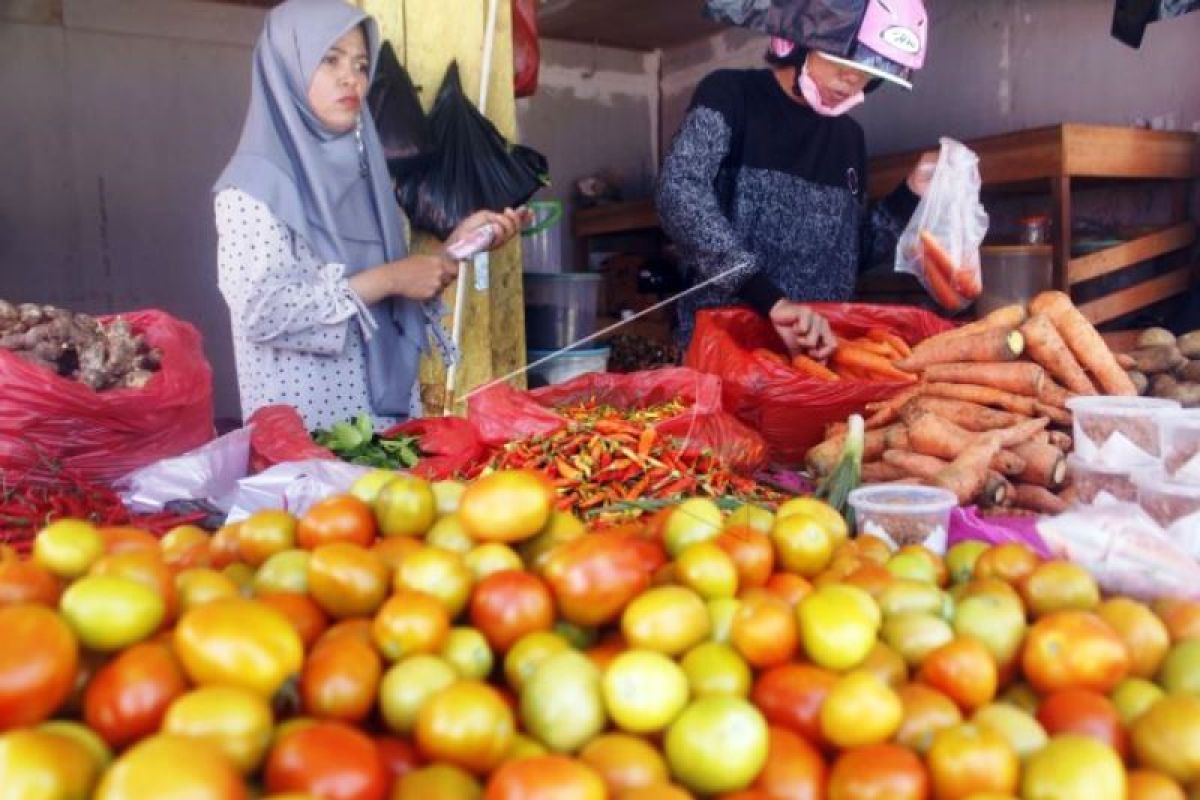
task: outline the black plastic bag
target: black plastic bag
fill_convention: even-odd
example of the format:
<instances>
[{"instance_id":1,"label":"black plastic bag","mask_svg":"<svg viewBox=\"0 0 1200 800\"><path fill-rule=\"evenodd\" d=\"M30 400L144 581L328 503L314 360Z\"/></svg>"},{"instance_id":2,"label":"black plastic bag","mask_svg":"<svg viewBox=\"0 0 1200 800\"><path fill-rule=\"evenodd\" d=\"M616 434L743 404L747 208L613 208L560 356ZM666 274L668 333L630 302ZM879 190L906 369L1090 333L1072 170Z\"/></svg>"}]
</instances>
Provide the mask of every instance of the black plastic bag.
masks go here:
<instances>
[{"instance_id":1,"label":"black plastic bag","mask_svg":"<svg viewBox=\"0 0 1200 800\"><path fill-rule=\"evenodd\" d=\"M430 127L436 150L432 158L418 169L397 179L396 198L414 226L445 239L461 221L475 211L486 209L497 211L522 205L539 189L549 185L547 160L541 154L529 148L508 143L489 120L481 114L463 92L456 61L448 69L430 116Z\"/></svg>"},{"instance_id":2,"label":"black plastic bag","mask_svg":"<svg viewBox=\"0 0 1200 800\"><path fill-rule=\"evenodd\" d=\"M367 102L382 144L391 174L396 178L418 169L430 160L435 150L429 124L412 80L398 60L390 42L384 42L380 52L380 61L368 93Z\"/></svg>"},{"instance_id":3,"label":"black plastic bag","mask_svg":"<svg viewBox=\"0 0 1200 800\"><path fill-rule=\"evenodd\" d=\"M815 49L835 55L844 55L849 53L855 41L865 13L868 0L705 0L704 15L715 21L746 28L759 33L785 38L806 49Z\"/></svg>"}]
</instances>

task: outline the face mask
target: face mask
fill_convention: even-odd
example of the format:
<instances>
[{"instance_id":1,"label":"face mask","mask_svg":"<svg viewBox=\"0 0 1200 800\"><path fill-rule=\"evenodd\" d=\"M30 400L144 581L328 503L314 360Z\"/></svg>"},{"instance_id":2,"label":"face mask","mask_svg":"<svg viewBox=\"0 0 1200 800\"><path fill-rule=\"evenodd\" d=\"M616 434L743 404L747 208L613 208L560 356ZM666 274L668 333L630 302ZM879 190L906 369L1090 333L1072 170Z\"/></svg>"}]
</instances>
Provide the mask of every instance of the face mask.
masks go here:
<instances>
[{"instance_id":1,"label":"face mask","mask_svg":"<svg viewBox=\"0 0 1200 800\"><path fill-rule=\"evenodd\" d=\"M805 64L798 75L797 82L800 92L812 109L820 115L831 117L841 116L865 101L865 94L862 90L851 96L836 106L829 106L824 103L819 89L811 77Z\"/></svg>"}]
</instances>

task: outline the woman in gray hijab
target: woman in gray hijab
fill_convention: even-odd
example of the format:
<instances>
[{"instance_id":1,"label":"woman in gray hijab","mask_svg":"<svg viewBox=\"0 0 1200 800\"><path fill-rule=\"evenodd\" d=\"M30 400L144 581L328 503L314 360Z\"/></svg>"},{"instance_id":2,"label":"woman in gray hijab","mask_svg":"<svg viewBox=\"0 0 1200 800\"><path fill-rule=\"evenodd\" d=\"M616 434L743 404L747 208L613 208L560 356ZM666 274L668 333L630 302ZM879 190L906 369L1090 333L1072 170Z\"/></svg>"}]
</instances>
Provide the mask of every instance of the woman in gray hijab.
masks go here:
<instances>
[{"instance_id":1,"label":"woman in gray hijab","mask_svg":"<svg viewBox=\"0 0 1200 800\"><path fill-rule=\"evenodd\" d=\"M457 277L457 264L443 255L409 255L405 221L393 197L383 151L364 100L381 42L377 26L364 12L339 0L287 0L270 12L255 50L250 104L238 148L214 187L220 289L230 309L243 415L276 402L296 406L310 427L324 427L369 410L379 426L420 413L416 370L431 328L440 336L438 296ZM450 238L451 242L490 223L494 228L493 249L506 243L519 229L519 214L508 209L502 214L483 211L469 217Z\"/></svg>"}]
</instances>

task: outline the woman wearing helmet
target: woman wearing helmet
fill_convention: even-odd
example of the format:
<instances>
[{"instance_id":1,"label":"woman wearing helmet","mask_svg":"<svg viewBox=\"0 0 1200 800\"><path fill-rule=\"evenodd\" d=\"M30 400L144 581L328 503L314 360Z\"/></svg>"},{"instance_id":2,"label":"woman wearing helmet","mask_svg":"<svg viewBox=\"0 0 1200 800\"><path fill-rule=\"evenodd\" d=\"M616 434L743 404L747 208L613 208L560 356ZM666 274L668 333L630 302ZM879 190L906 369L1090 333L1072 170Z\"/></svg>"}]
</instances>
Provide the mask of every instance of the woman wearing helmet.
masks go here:
<instances>
[{"instance_id":1,"label":"woman wearing helmet","mask_svg":"<svg viewBox=\"0 0 1200 800\"><path fill-rule=\"evenodd\" d=\"M850 300L859 270L889 256L927 186L936 155L927 154L906 181L872 208L865 204L867 157L862 126L845 114L885 81L911 90L911 76L923 63L928 22L921 0L870 0L850 54L835 56L773 38L767 57L769 70L722 70L709 74L700 84L664 164L656 199L664 229L679 247L687 279L698 284L743 263L746 267L679 301L679 336L684 347L690 341L697 309L743 302L769 317L790 351L826 358L837 344L827 322L803 303Z\"/></svg>"}]
</instances>

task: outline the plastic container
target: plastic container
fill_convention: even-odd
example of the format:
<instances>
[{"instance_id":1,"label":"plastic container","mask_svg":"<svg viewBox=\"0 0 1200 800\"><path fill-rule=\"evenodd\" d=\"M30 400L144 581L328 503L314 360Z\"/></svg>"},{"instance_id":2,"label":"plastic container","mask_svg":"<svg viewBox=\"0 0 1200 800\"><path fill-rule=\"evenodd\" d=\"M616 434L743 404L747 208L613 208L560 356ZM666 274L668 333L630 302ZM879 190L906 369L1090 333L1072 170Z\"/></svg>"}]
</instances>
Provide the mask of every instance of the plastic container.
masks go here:
<instances>
[{"instance_id":1,"label":"plastic container","mask_svg":"<svg viewBox=\"0 0 1200 800\"><path fill-rule=\"evenodd\" d=\"M1136 502L1138 492L1134 476L1141 473L1153 472L1159 468L1159 461L1151 459L1124 466L1112 466L1087 462L1074 453L1067 458L1069 479L1075 490L1079 503L1090 504L1103 492L1117 499L1128 502Z\"/></svg>"},{"instance_id":2,"label":"plastic container","mask_svg":"<svg viewBox=\"0 0 1200 800\"><path fill-rule=\"evenodd\" d=\"M1073 398L1066 404L1074 416L1075 453L1084 463L1093 464L1102 463L1114 466L1132 466L1148 459L1157 459L1161 456L1159 422L1163 413L1180 409L1179 401L1158 398L1094 396Z\"/></svg>"},{"instance_id":3,"label":"plastic container","mask_svg":"<svg viewBox=\"0 0 1200 800\"><path fill-rule=\"evenodd\" d=\"M913 485L877 485L862 487L851 492L847 500L855 511L858 535L873 535L900 547L912 544L920 544L939 552L944 551L948 534L951 510L958 505L956 495L944 489Z\"/></svg>"},{"instance_id":4,"label":"plastic container","mask_svg":"<svg viewBox=\"0 0 1200 800\"><path fill-rule=\"evenodd\" d=\"M1161 413L1158 418L1159 436L1160 446L1164 470L1172 479L1187 483L1200 483L1200 410L1180 410ZM1184 474L1177 474L1182 470Z\"/></svg>"},{"instance_id":5,"label":"plastic container","mask_svg":"<svg viewBox=\"0 0 1200 800\"><path fill-rule=\"evenodd\" d=\"M1053 288L1053 268L1052 247L1048 245L983 246L980 250L980 259L983 290L975 305L977 315L984 315L998 308L1013 304L1026 304L1039 293Z\"/></svg>"},{"instance_id":6,"label":"plastic container","mask_svg":"<svg viewBox=\"0 0 1200 800\"><path fill-rule=\"evenodd\" d=\"M595 372L606 372L610 351L608 346L591 349L577 349L563 352L538 367L529 370L530 380L530 388L536 388L535 385L552 385L562 383L584 374ZM556 351L528 350L528 363L532 364L552 354Z\"/></svg>"},{"instance_id":7,"label":"plastic container","mask_svg":"<svg viewBox=\"0 0 1200 800\"><path fill-rule=\"evenodd\" d=\"M581 339L595 332L604 275L593 273L567 273L549 274L525 273L524 278L526 330L526 347L536 350L555 350L571 346Z\"/></svg>"},{"instance_id":8,"label":"plastic container","mask_svg":"<svg viewBox=\"0 0 1200 800\"><path fill-rule=\"evenodd\" d=\"M564 271L564 255L562 243L562 232L563 204L557 200L539 200L526 204L533 217L531 223L522 230L521 237L523 268L527 273L559 273Z\"/></svg>"},{"instance_id":9,"label":"plastic container","mask_svg":"<svg viewBox=\"0 0 1200 800\"><path fill-rule=\"evenodd\" d=\"M1041 214L1024 217L1019 222L1021 243L1027 245L1043 245L1049 242L1051 226L1051 221L1049 216Z\"/></svg>"},{"instance_id":10,"label":"plastic container","mask_svg":"<svg viewBox=\"0 0 1200 800\"><path fill-rule=\"evenodd\" d=\"M1137 500L1143 510L1165 528L1169 527L1180 519L1200 512L1200 485L1172 480L1163 469L1142 470L1133 477L1137 490Z\"/></svg>"}]
</instances>

